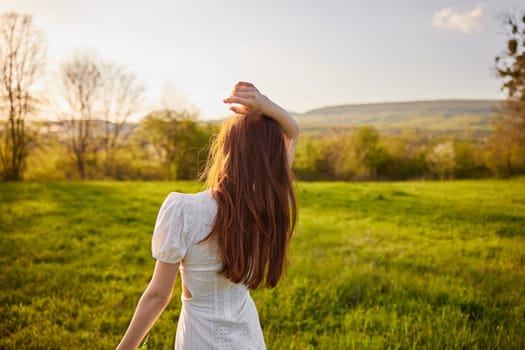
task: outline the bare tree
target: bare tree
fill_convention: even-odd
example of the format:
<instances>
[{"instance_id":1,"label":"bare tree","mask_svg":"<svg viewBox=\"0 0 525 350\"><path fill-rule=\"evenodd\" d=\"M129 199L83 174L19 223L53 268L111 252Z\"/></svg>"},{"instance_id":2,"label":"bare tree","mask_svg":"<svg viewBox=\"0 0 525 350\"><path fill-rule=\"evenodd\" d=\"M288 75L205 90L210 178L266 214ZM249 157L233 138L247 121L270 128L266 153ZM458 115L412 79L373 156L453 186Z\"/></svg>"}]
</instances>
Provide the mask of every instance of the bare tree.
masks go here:
<instances>
[{"instance_id":1,"label":"bare tree","mask_svg":"<svg viewBox=\"0 0 525 350\"><path fill-rule=\"evenodd\" d=\"M81 179L88 177L87 166L90 162L96 164L96 156L102 151L104 158L104 172L106 176L113 176L115 172L115 163L117 159L117 153L123 142L130 133L125 130L129 118L139 110L142 100L143 89L136 76L126 68L112 62L105 61L93 53L78 51L72 59L62 64L63 96L67 106L66 112L62 113L61 120L67 131L66 143L75 161L78 173Z\"/></svg>"},{"instance_id":2,"label":"bare tree","mask_svg":"<svg viewBox=\"0 0 525 350\"><path fill-rule=\"evenodd\" d=\"M60 118L66 130L67 136L65 142L74 159L78 173L81 179L86 179L86 166L88 159L97 149L95 134L97 111L99 107L102 96L102 91L103 79L98 58L89 53L83 53L77 52L72 59L64 63L62 67L63 97L67 106L66 110L61 114Z\"/></svg>"},{"instance_id":3,"label":"bare tree","mask_svg":"<svg viewBox=\"0 0 525 350\"><path fill-rule=\"evenodd\" d=\"M0 15L0 108L7 111L7 122L2 123L0 133L0 162L3 180L21 180L24 164L29 151L30 140L28 135L27 120L28 115L36 110L38 102L33 90L35 83L44 71L46 48L42 35L33 25L32 16L9 12Z\"/></svg>"},{"instance_id":4,"label":"bare tree","mask_svg":"<svg viewBox=\"0 0 525 350\"><path fill-rule=\"evenodd\" d=\"M130 133L124 130L130 117L140 109L144 90L142 86L138 81L136 75L127 69L114 63L107 62L102 65L103 83L103 110L104 132L103 145L105 153L105 160L104 168L106 176L112 176L115 172L115 164L117 157L117 152Z\"/></svg>"}]
</instances>

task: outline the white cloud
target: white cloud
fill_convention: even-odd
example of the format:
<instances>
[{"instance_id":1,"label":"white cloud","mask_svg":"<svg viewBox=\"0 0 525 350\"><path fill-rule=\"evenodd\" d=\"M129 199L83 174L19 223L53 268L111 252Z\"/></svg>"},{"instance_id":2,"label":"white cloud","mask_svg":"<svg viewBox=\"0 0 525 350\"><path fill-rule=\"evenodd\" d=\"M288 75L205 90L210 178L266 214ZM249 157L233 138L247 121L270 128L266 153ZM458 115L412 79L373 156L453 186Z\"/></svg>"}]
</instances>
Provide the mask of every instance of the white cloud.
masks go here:
<instances>
[{"instance_id":1,"label":"white cloud","mask_svg":"<svg viewBox=\"0 0 525 350\"><path fill-rule=\"evenodd\" d=\"M480 21L483 15L483 10L481 5L479 5L471 10L463 12L456 11L452 8L446 8L437 12L433 15L431 24L438 28L444 28L452 30L457 30L466 33L478 32L482 29Z\"/></svg>"}]
</instances>

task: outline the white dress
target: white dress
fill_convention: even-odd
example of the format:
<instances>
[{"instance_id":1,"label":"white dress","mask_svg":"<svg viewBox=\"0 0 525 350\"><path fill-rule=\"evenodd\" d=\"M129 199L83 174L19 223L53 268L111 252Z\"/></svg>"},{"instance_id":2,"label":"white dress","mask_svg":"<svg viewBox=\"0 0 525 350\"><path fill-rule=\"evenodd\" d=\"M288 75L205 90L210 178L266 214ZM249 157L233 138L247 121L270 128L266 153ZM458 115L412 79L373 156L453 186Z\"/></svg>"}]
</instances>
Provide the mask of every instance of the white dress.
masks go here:
<instances>
[{"instance_id":1,"label":"white dress","mask_svg":"<svg viewBox=\"0 0 525 350\"><path fill-rule=\"evenodd\" d=\"M152 256L160 261L168 263L180 263L180 271L182 282L191 295L190 299L181 294L182 308L178 323L175 345L175 349L194 350L219 349L266 349L257 311L248 289L242 284L235 284L217 273L222 265L217 247L208 241L201 242L210 232L217 210L217 205L209 190L195 194L170 193L165 200L158 214L152 241Z\"/></svg>"}]
</instances>

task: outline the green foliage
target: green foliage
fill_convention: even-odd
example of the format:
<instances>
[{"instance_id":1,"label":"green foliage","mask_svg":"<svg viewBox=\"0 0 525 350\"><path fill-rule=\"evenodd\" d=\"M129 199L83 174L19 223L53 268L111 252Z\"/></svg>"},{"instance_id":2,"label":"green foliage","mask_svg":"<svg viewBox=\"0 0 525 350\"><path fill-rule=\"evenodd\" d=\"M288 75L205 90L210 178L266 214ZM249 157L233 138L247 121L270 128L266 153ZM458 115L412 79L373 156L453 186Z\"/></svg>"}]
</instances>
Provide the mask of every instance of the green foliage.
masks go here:
<instances>
[{"instance_id":1,"label":"green foliage","mask_svg":"<svg viewBox=\"0 0 525 350\"><path fill-rule=\"evenodd\" d=\"M360 180L373 179L407 179L423 176L427 166L418 149L424 141L411 142L410 136L385 136L373 127L367 125L349 129L344 127L339 130L333 130L329 135L316 137L310 136L299 140L294 168L300 179L309 180L315 179L332 180L337 179L341 180L356 179Z\"/></svg>"},{"instance_id":2,"label":"green foliage","mask_svg":"<svg viewBox=\"0 0 525 350\"><path fill-rule=\"evenodd\" d=\"M378 174L378 168L385 164L389 156L386 149L380 145L380 134L374 127L368 126L363 126L358 128L351 134L349 147L352 154L352 158L354 162L353 171L358 177L365 178L377 178Z\"/></svg>"},{"instance_id":3,"label":"green foliage","mask_svg":"<svg viewBox=\"0 0 525 350\"><path fill-rule=\"evenodd\" d=\"M318 161L320 157L319 153L322 146L319 141L311 136L307 134L301 136L297 145L293 165L294 170L298 177L303 180L314 180L319 178L321 169L319 167Z\"/></svg>"},{"instance_id":4,"label":"green foliage","mask_svg":"<svg viewBox=\"0 0 525 350\"><path fill-rule=\"evenodd\" d=\"M294 170L300 180L385 180L475 178L489 177L493 174L500 175L501 171L497 158L499 154L494 148L489 148L473 136L463 138L447 137L438 137L410 130L405 131L399 135L381 133L373 127L367 125L351 128L341 128L325 135L307 134L299 139L294 162ZM525 174L525 168L514 167L514 174ZM497 144L502 150L507 143L502 142ZM516 160L513 164L520 164Z\"/></svg>"},{"instance_id":5,"label":"green foliage","mask_svg":"<svg viewBox=\"0 0 525 350\"><path fill-rule=\"evenodd\" d=\"M268 349L523 349L525 341L525 178L491 180L440 182L369 183L297 183L300 221L290 247L290 264L287 274L275 289L253 291L252 295L258 307ZM203 184L192 182L159 183L86 182L82 183L0 183L0 313L0 349L101 349L114 348L125 331L141 293L149 281L154 263L150 256L150 240L157 210L169 191L197 192ZM178 281L173 300L151 331L147 343L147 349L172 349L180 305Z\"/></svg>"},{"instance_id":6,"label":"green foliage","mask_svg":"<svg viewBox=\"0 0 525 350\"><path fill-rule=\"evenodd\" d=\"M108 168L108 152L103 149L91 154L86 160L85 177L89 179L102 180L156 180L179 179L197 179L207 160L210 137L217 132L217 127L210 123L199 123L196 119L196 115L171 111L160 111L149 114L137 125L127 125L128 132L116 149L112 149L110 167ZM62 129L58 126L58 131L51 130L57 124L47 123L36 124L42 130L37 140L38 146L28 157L25 178L31 181L54 180L76 180L80 179L75 159L69 154L61 137Z\"/></svg>"},{"instance_id":7,"label":"green foliage","mask_svg":"<svg viewBox=\"0 0 525 350\"><path fill-rule=\"evenodd\" d=\"M419 132L408 130L399 135L389 134L367 125L358 127L333 129L329 134L304 133L299 140L294 161L294 170L300 180L400 180L430 178L478 178L505 174L505 163L501 163L501 155L507 145L508 137L488 148L474 137L468 138L437 137ZM103 161L105 157L103 149L89 162L86 173L90 179L141 180L197 179L207 160L210 138L218 132L218 124L196 122L194 116L181 114L171 111L159 111L149 115L139 124L128 129L132 130L112 162L111 177L107 172ZM31 181L62 180L74 180L79 179L74 160L66 151L58 133L42 131L36 142L38 146L28 157L25 178ZM452 143L454 156L448 164L447 157L436 156L437 145ZM525 173L525 167L519 168L515 151L512 155L513 174ZM44 123L40 129L46 129Z\"/></svg>"},{"instance_id":8,"label":"green foliage","mask_svg":"<svg viewBox=\"0 0 525 350\"><path fill-rule=\"evenodd\" d=\"M145 117L141 124L138 134L143 143L151 146L150 157L156 160L163 178L172 180L179 179L194 179L198 177L206 162L208 154L208 148L209 140L214 130L213 126L209 124L205 126L199 125L196 121L197 117L195 113L190 111L184 111L180 112L168 110L153 112Z\"/></svg>"},{"instance_id":9,"label":"green foliage","mask_svg":"<svg viewBox=\"0 0 525 350\"><path fill-rule=\"evenodd\" d=\"M380 173L385 179L398 180L422 178L427 174L427 163L425 158L429 142L422 134L410 131L406 131L401 135L382 135L382 141L383 147L387 149L390 156L387 162L380 168Z\"/></svg>"}]
</instances>

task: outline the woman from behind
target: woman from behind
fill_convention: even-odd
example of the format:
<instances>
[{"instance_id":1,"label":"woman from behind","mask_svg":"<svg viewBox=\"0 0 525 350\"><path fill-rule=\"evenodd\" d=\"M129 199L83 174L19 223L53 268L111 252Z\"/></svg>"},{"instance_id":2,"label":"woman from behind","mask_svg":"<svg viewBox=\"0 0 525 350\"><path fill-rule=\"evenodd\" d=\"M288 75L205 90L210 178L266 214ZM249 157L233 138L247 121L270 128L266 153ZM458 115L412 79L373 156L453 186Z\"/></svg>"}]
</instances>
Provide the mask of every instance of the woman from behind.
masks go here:
<instances>
[{"instance_id":1,"label":"woman from behind","mask_svg":"<svg viewBox=\"0 0 525 350\"><path fill-rule=\"evenodd\" d=\"M250 83L241 82L236 84L230 97L224 100L237 115L224 123L211 149L207 170L207 190L196 194L169 193L158 214L152 241L152 254L157 260L151 281L141 297L129 327L117 349L135 349L169 302L177 275L180 270L182 281L182 307L177 328L175 349L265 349L265 344L256 308L248 290L262 286L275 287L285 269L287 247L296 224L296 205L293 189L291 167L299 131L297 124L290 114L263 95Z\"/></svg>"}]
</instances>

